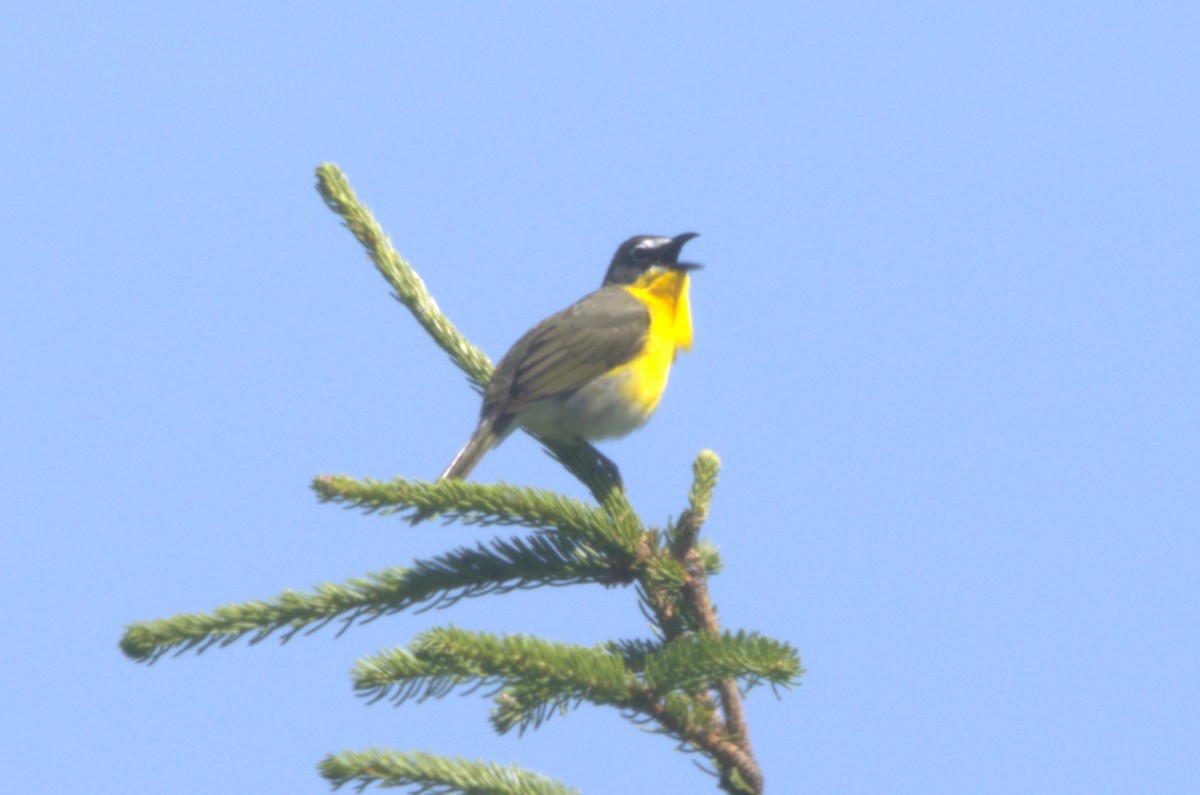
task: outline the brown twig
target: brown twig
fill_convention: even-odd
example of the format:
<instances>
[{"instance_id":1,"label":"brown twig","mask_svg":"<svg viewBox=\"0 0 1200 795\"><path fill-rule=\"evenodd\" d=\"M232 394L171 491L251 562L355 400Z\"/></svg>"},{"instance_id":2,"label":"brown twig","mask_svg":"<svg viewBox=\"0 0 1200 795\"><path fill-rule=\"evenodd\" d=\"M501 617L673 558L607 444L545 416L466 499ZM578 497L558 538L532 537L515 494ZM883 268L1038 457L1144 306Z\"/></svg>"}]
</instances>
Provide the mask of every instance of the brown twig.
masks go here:
<instances>
[{"instance_id":1,"label":"brown twig","mask_svg":"<svg viewBox=\"0 0 1200 795\"><path fill-rule=\"evenodd\" d=\"M649 564L641 568L639 582L655 621L668 641L688 631L695 631L716 637L720 629L707 587L707 574L702 557L696 546L702 526L706 519L719 465L715 455L707 450L698 456L694 468L695 479L689 497L689 505L668 535L668 543L651 553L671 558L684 571L681 592L672 593L652 581ZM664 728L707 753L716 763L720 773L721 789L734 795L760 795L763 790L763 776L752 750L740 691L736 679L721 679L715 686L716 700L709 690L692 694L711 717L706 726L674 726L666 712L649 704L644 711Z\"/></svg>"},{"instance_id":2,"label":"brown twig","mask_svg":"<svg viewBox=\"0 0 1200 795\"><path fill-rule=\"evenodd\" d=\"M763 786L762 773L753 755L741 694L735 679L721 679L716 686L724 718L725 729L730 739L740 751L737 768L744 781L752 787L754 793L761 793ZM708 594L706 573L699 555L694 548L688 548L684 562L689 576L683 590L684 597L691 611L698 621L701 631L714 636L718 634L719 627L713 607Z\"/></svg>"}]
</instances>

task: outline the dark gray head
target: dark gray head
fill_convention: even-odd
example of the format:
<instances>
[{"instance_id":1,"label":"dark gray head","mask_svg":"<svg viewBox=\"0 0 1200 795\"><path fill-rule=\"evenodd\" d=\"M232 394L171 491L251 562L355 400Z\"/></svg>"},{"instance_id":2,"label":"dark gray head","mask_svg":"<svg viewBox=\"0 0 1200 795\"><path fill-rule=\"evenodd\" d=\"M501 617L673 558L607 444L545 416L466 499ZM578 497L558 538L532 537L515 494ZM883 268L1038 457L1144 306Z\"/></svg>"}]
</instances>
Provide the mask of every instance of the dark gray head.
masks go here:
<instances>
[{"instance_id":1,"label":"dark gray head","mask_svg":"<svg viewBox=\"0 0 1200 795\"><path fill-rule=\"evenodd\" d=\"M641 235L633 237L621 244L613 258L604 281L605 285L628 285L636 283L642 276L653 269L687 271L702 267L696 263L679 262L678 258L684 244L699 235L689 232L672 237Z\"/></svg>"}]
</instances>

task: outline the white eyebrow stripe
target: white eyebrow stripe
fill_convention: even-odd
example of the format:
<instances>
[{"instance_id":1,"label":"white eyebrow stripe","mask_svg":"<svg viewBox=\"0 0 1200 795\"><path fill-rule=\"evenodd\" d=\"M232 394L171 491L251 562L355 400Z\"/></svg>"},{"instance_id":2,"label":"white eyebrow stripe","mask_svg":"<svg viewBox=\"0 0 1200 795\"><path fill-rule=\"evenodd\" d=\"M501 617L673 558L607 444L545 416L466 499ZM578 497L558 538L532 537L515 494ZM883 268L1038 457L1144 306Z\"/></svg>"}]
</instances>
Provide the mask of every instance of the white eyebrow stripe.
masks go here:
<instances>
[{"instance_id":1,"label":"white eyebrow stripe","mask_svg":"<svg viewBox=\"0 0 1200 795\"><path fill-rule=\"evenodd\" d=\"M671 242L671 238L661 237L652 237L654 238L649 238L639 243L634 247L637 249L648 249L657 248Z\"/></svg>"}]
</instances>

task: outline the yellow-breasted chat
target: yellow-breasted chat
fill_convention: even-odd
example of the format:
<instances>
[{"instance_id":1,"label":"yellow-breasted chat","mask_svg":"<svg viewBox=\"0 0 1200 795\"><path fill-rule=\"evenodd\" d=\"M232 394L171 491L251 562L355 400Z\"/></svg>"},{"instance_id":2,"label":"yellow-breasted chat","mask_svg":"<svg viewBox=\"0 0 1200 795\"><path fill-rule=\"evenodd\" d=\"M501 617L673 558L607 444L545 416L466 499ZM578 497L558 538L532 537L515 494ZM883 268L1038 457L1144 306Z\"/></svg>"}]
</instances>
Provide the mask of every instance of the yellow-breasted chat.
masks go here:
<instances>
[{"instance_id":1,"label":"yellow-breasted chat","mask_svg":"<svg viewBox=\"0 0 1200 795\"><path fill-rule=\"evenodd\" d=\"M698 235L686 233L673 237L641 235L630 238L616 250L601 287L565 309L540 322L518 340L498 364L485 391L478 425L471 437L438 479L465 478L487 452L518 427L522 427L546 438L592 440L623 436L643 425L654 412L665 389L670 368L679 350L692 348L692 325L688 291L689 273L700 265L678 261L682 245Z\"/></svg>"}]
</instances>

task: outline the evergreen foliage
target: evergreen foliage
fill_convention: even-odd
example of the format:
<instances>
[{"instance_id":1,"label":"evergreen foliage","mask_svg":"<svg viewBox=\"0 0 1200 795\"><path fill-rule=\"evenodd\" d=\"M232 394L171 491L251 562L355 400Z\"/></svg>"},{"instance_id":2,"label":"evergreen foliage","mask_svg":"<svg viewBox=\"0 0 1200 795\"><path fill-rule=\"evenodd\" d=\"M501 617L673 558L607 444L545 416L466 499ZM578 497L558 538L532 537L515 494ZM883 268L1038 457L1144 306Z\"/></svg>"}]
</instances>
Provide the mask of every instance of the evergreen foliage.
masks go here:
<instances>
[{"instance_id":1,"label":"evergreen foliage","mask_svg":"<svg viewBox=\"0 0 1200 795\"><path fill-rule=\"evenodd\" d=\"M686 510L662 528L646 527L630 506L615 466L586 443L539 439L549 453L590 489L595 505L531 487L454 481L435 483L397 478L387 482L325 474L312 485L320 500L418 522L435 516L476 526L521 527L527 534L491 540L346 581L193 614L139 622L129 626L119 645L129 658L150 663L167 654L227 645L247 636L252 644L277 633L285 640L336 621L346 626L413 608L450 605L460 599L548 585L633 585L652 630L651 638L623 639L587 647L530 636L477 632L446 625L420 634L406 647L385 650L358 661L352 674L355 690L367 698L397 703L441 697L457 689L482 689L494 699L491 721L496 732L525 731L584 704L614 708L631 721L674 738L682 749L703 755L715 770L719 788L728 793L762 793L764 780L752 753L742 703L743 693L758 684L787 689L803 674L798 654L790 645L753 632L720 630L706 584L722 565L716 550L699 539L719 473L719 459L709 450L697 456ZM576 790L522 769L424 753L371 750L330 755L318 768L333 785L404 787L415 793L487 795L565 795ZM335 165L318 168L318 191L364 246L398 298L477 389L487 383L493 365L446 320L412 268L400 257Z\"/></svg>"},{"instance_id":2,"label":"evergreen foliage","mask_svg":"<svg viewBox=\"0 0 1200 795\"><path fill-rule=\"evenodd\" d=\"M363 752L348 751L328 757L319 764L320 773L337 787L354 783L360 790L373 783L383 787L414 786L411 792L432 795L578 795L578 791L515 766L504 766L417 752L403 753L371 749Z\"/></svg>"}]
</instances>

